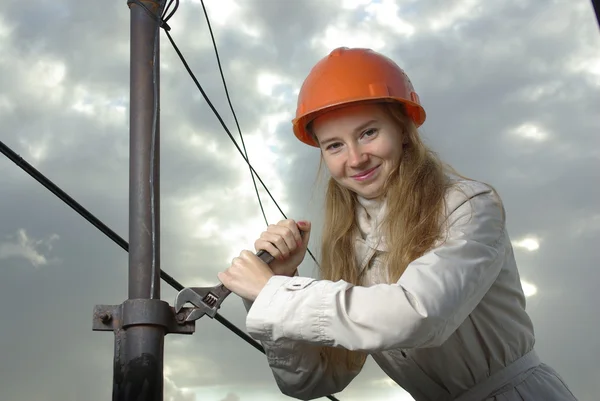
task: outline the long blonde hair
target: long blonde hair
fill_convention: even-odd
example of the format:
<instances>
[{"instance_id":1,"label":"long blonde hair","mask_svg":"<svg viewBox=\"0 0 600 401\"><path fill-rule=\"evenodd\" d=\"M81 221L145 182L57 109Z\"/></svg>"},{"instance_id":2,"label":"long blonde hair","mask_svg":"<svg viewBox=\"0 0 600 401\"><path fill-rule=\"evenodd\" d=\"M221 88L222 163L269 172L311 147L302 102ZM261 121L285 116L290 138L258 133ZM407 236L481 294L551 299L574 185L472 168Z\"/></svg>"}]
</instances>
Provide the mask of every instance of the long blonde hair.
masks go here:
<instances>
[{"instance_id":1,"label":"long blonde hair","mask_svg":"<svg viewBox=\"0 0 600 401\"><path fill-rule=\"evenodd\" d=\"M417 128L399 103L381 103L381 107L393 118L405 142L402 157L396 168L385 183L385 196L387 200L387 214L382 224L382 233L386 239L394 242L387 244L388 252L381 256L387 266L390 283L397 281L410 263L432 248L442 234L441 219L444 203L444 196L450 184L446 174L448 170L456 174L452 168L442 163L436 154L425 145L421 139ZM356 285L360 285L361 277L356 262L354 248L354 238L357 232L357 224L354 217L357 200L355 193L337 183L334 179L330 177L325 200L326 205L322 238L320 273L321 278L334 281L343 280ZM341 364L354 371L362 368L367 355L363 352L330 347L324 347L322 351L332 369Z\"/></svg>"}]
</instances>

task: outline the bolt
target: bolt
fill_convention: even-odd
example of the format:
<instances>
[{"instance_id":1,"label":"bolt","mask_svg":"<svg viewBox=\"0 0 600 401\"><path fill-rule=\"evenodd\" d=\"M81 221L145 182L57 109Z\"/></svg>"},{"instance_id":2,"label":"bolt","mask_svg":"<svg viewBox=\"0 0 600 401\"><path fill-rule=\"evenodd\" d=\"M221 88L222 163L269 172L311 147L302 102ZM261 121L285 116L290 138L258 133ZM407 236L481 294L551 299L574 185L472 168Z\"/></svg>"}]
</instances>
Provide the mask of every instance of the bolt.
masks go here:
<instances>
[{"instance_id":1,"label":"bolt","mask_svg":"<svg viewBox=\"0 0 600 401\"><path fill-rule=\"evenodd\" d=\"M111 314L108 312L103 312L99 315L99 319L105 324L109 322L112 318Z\"/></svg>"},{"instance_id":2,"label":"bolt","mask_svg":"<svg viewBox=\"0 0 600 401\"><path fill-rule=\"evenodd\" d=\"M181 312L176 315L176 319L178 323L183 324L185 321L186 316L185 315L183 312Z\"/></svg>"}]
</instances>

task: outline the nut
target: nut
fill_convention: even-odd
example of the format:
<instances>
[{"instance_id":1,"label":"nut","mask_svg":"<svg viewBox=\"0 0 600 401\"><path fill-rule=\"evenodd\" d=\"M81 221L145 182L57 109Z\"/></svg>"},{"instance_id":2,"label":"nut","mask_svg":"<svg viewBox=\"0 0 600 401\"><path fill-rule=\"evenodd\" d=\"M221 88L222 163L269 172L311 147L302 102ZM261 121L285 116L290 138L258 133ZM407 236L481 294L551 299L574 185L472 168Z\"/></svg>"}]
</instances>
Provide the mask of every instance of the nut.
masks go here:
<instances>
[{"instance_id":1,"label":"nut","mask_svg":"<svg viewBox=\"0 0 600 401\"><path fill-rule=\"evenodd\" d=\"M107 323L112 319L112 315L108 312L101 312L103 313L99 314L99 318L103 323Z\"/></svg>"}]
</instances>

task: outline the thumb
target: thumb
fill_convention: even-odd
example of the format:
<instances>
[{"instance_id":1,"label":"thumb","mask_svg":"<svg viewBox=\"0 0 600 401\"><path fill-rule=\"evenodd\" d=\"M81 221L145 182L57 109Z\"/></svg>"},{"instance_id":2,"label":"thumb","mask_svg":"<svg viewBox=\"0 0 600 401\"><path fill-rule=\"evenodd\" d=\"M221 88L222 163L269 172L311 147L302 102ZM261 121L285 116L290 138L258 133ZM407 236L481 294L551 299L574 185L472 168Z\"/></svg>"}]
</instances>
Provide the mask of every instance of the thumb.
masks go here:
<instances>
[{"instance_id":1,"label":"thumb","mask_svg":"<svg viewBox=\"0 0 600 401\"><path fill-rule=\"evenodd\" d=\"M298 228L301 232L304 246L307 247L310 239L311 227L311 225L310 221L299 221L297 224Z\"/></svg>"}]
</instances>

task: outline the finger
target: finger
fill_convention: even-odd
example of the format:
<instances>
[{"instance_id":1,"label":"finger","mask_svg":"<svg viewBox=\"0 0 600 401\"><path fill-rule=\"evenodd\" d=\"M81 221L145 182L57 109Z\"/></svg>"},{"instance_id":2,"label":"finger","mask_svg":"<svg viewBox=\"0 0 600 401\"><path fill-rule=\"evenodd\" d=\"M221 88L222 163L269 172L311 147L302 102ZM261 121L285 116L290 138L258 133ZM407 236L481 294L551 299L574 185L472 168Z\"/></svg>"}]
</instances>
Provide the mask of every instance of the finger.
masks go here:
<instances>
[{"instance_id":1,"label":"finger","mask_svg":"<svg viewBox=\"0 0 600 401\"><path fill-rule=\"evenodd\" d=\"M281 233L265 232L261 235L261 239L270 243L276 247L281 255L285 258L290 254L291 250L295 249L296 245L293 239L290 240L291 244L289 244ZM285 228L281 227L280 229L285 231ZM276 256L272 254L274 257Z\"/></svg>"},{"instance_id":2,"label":"finger","mask_svg":"<svg viewBox=\"0 0 600 401\"><path fill-rule=\"evenodd\" d=\"M256 273L257 269L259 270L264 269L270 269L268 265L254 253L248 250L243 250L240 257L244 259L244 265L249 268L252 273Z\"/></svg>"},{"instance_id":3,"label":"finger","mask_svg":"<svg viewBox=\"0 0 600 401\"><path fill-rule=\"evenodd\" d=\"M303 239L297 223L295 220L290 219L286 219L279 222L278 225L280 225L287 228L293 236L294 240L294 241L298 247L301 247L303 243Z\"/></svg>"},{"instance_id":4,"label":"finger","mask_svg":"<svg viewBox=\"0 0 600 401\"><path fill-rule=\"evenodd\" d=\"M229 289L229 284L231 280L231 277L226 273L228 272L219 272L217 275L218 280L226 287Z\"/></svg>"},{"instance_id":5,"label":"finger","mask_svg":"<svg viewBox=\"0 0 600 401\"><path fill-rule=\"evenodd\" d=\"M233 277L239 274L239 272L244 270L245 268L245 262L243 257L243 253L240 253L240 255L232 260L232 263L229 269L226 270L226 273L231 277Z\"/></svg>"},{"instance_id":6,"label":"finger","mask_svg":"<svg viewBox=\"0 0 600 401\"><path fill-rule=\"evenodd\" d=\"M303 246L307 247L310 239L311 229L311 222L309 221L299 221L297 225L298 229L302 231L303 233L302 240Z\"/></svg>"},{"instance_id":7,"label":"finger","mask_svg":"<svg viewBox=\"0 0 600 401\"><path fill-rule=\"evenodd\" d=\"M280 259L284 258L282 254L271 242L260 239L256 241L254 245L256 252L262 250L266 251L274 257L275 258Z\"/></svg>"},{"instance_id":8,"label":"finger","mask_svg":"<svg viewBox=\"0 0 600 401\"><path fill-rule=\"evenodd\" d=\"M302 239L296 226L295 223L289 223L293 220L285 220L280 222L276 225L271 228L268 232L275 234L280 235L286 243L290 251L294 250L302 244Z\"/></svg>"}]
</instances>

